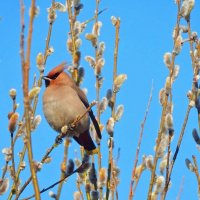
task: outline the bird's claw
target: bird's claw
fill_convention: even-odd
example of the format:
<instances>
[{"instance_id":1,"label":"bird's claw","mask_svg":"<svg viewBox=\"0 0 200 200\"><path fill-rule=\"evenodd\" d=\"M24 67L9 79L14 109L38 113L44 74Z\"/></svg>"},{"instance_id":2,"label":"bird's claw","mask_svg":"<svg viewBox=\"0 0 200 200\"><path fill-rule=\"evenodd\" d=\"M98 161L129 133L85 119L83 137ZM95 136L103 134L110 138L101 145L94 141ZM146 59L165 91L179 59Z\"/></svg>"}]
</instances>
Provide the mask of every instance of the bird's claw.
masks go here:
<instances>
[{"instance_id":1,"label":"bird's claw","mask_svg":"<svg viewBox=\"0 0 200 200\"><path fill-rule=\"evenodd\" d=\"M61 144L63 140L62 139L60 136L57 136L55 140L56 145L57 144Z\"/></svg>"},{"instance_id":2,"label":"bird's claw","mask_svg":"<svg viewBox=\"0 0 200 200\"><path fill-rule=\"evenodd\" d=\"M74 131L75 127L75 124L71 123L73 124L71 124L68 126L70 131Z\"/></svg>"}]
</instances>

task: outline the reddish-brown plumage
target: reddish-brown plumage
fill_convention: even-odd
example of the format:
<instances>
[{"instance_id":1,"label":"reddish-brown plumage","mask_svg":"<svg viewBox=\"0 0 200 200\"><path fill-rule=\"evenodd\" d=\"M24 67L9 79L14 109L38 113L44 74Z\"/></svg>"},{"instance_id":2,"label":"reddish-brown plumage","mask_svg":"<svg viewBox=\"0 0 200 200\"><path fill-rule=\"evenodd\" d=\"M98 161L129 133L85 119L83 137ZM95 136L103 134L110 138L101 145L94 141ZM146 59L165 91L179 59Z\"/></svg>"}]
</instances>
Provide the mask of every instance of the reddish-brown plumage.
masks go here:
<instances>
[{"instance_id":1,"label":"reddish-brown plumage","mask_svg":"<svg viewBox=\"0 0 200 200\"><path fill-rule=\"evenodd\" d=\"M58 132L61 132L61 128L65 125L68 125L74 121L78 116L82 116L89 104L85 95L80 88L76 85L74 81L64 70L66 68L66 64L62 63L49 72L46 77L44 77L45 81L46 89L43 96L43 109L45 117L52 128ZM92 111L91 111L83 117L73 131L69 131L68 135L72 137L81 145L88 151L92 151L96 148L92 140L89 132L89 128L90 122L89 117L91 118L99 138L101 138L101 135L98 123L97 122Z\"/></svg>"}]
</instances>

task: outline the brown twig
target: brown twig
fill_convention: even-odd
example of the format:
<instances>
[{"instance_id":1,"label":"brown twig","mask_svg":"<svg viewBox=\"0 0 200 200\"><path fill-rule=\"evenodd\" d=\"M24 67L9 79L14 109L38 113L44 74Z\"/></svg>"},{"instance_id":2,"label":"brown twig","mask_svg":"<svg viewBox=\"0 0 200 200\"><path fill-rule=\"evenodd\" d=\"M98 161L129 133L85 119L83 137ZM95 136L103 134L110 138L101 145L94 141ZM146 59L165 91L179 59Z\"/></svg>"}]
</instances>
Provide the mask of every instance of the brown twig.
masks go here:
<instances>
[{"instance_id":1,"label":"brown twig","mask_svg":"<svg viewBox=\"0 0 200 200\"><path fill-rule=\"evenodd\" d=\"M120 21L120 19L118 18L115 24L115 41L114 56L114 60L113 77L113 89L114 87L114 82L117 75L117 65L118 55L119 39ZM106 191L106 200L108 200L109 196L110 188L110 181L112 173L111 174L112 168L112 164L113 160L112 153L113 148L112 145L111 146L109 149L109 153L108 168L107 174L108 174L107 180ZM113 100L112 113L112 117L115 118L115 110L116 96L116 92L114 92L113 95ZM109 139L111 144L112 144L113 137L110 137Z\"/></svg>"},{"instance_id":2,"label":"brown twig","mask_svg":"<svg viewBox=\"0 0 200 200\"><path fill-rule=\"evenodd\" d=\"M200 179L198 167L197 161L195 156L194 155L192 156L194 163L194 172L196 176L198 184L198 199L200 196Z\"/></svg>"},{"instance_id":3,"label":"brown twig","mask_svg":"<svg viewBox=\"0 0 200 200\"><path fill-rule=\"evenodd\" d=\"M155 177L155 173L157 165L158 159L159 159L158 155L158 151L159 149L162 136L162 131L164 126L165 120L166 111L168 102L168 94L165 94L163 106L162 110L160 126L156 143L156 147L154 159L153 166L153 168L151 172L151 176L148 193L148 200L151 200L151 196L154 183ZM180 1L178 4L178 10L176 26L175 33L174 41L174 45L175 47L175 43L179 34L180 20ZM176 54L173 50L171 61L171 66L170 75L169 73L170 80L172 80L173 72L174 72L174 68L175 62ZM171 97L171 93L170 91L170 95Z\"/></svg>"},{"instance_id":4,"label":"brown twig","mask_svg":"<svg viewBox=\"0 0 200 200\"><path fill-rule=\"evenodd\" d=\"M18 181L16 175L15 163L14 154L14 146L13 133L11 133L11 145L12 157L11 155L12 159L11 158L12 163L13 177L15 191L17 194L18 190Z\"/></svg>"},{"instance_id":5,"label":"brown twig","mask_svg":"<svg viewBox=\"0 0 200 200\"><path fill-rule=\"evenodd\" d=\"M184 181L184 177L182 177L182 179L180 187L179 192L176 198L176 200L181 200L181 195L183 191Z\"/></svg>"},{"instance_id":6,"label":"brown twig","mask_svg":"<svg viewBox=\"0 0 200 200\"><path fill-rule=\"evenodd\" d=\"M171 150L171 140L172 136L170 134L168 137L168 144L167 159L166 173L165 180L165 186L163 191L161 195L162 199L164 200L166 196L168 190L169 182L168 184L169 169L170 158Z\"/></svg>"},{"instance_id":7,"label":"brown twig","mask_svg":"<svg viewBox=\"0 0 200 200\"><path fill-rule=\"evenodd\" d=\"M44 53L44 65L45 67L46 63L48 56L49 43L50 43L51 36L53 24L54 21L51 21L49 24L48 33L47 37L46 42ZM38 101L39 94L34 98L33 109L33 115L35 114ZM40 87L42 86L42 79L44 72L42 71L40 71L40 75L37 86ZM53 7L54 0L52 0L52 5Z\"/></svg>"},{"instance_id":8,"label":"brown twig","mask_svg":"<svg viewBox=\"0 0 200 200\"><path fill-rule=\"evenodd\" d=\"M191 107L189 104L187 110L185 117L184 122L182 126L181 133L180 133L177 145L172 161L170 162L170 166L168 174L167 183L167 188L168 186L170 181L173 168L174 164L176 160L176 158L178 154L182 140L182 138L183 138L186 126L189 116L191 108Z\"/></svg>"},{"instance_id":9,"label":"brown twig","mask_svg":"<svg viewBox=\"0 0 200 200\"><path fill-rule=\"evenodd\" d=\"M138 161L138 159L140 148L141 143L144 130L144 128L147 118L151 103L152 99L153 91L153 83L152 85L149 98L146 110L143 121L142 120L140 131L140 136L139 136L137 148L134 162L134 166L132 172L131 182L130 185L129 200L131 200L132 199L134 195L133 190L134 181L135 173Z\"/></svg>"},{"instance_id":10,"label":"brown twig","mask_svg":"<svg viewBox=\"0 0 200 200\"><path fill-rule=\"evenodd\" d=\"M29 161L30 171L32 175L33 179L33 185L36 197L36 200L40 200L40 196L38 182L36 174L33 163L33 157L31 139L31 135L30 116L30 107L28 93L29 78L30 58L31 46L33 27L33 22L35 14L35 1L33 0L31 2L30 15L29 26L27 43L26 58L24 65L22 59L22 66L23 80L23 84L24 104L24 108L26 128L26 138L27 136L26 143L28 151L28 155Z\"/></svg>"},{"instance_id":11,"label":"brown twig","mask_svg":"<svg viewBox=\"0 0 200 200\"><path fill-rule=\"evenodd\" d=\"M66 166L68 154L69 142L69 138L66 138L65 140L64 151L64 155L63 160L61 165L65 165ZM61 182L58 187L56 198L56 200L59 200L60 198L62 188L63 184L63 182ZM62 170L61 174L61 178L59 179L63 179L65 175L65 174Z\"/></svg>"}]
</instances>

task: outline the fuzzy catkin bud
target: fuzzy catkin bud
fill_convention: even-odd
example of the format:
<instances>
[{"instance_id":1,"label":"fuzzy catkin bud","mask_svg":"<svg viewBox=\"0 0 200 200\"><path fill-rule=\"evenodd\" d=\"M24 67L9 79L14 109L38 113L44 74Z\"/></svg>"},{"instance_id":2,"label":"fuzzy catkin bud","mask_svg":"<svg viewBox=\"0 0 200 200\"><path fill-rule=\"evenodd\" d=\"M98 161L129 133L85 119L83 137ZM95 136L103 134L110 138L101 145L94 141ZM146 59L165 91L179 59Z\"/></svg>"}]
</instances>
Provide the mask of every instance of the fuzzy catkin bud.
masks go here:
<instances>
[{"instance_id":1,"label":"fuzzy catkin bud","mask_svg":"<svg viewBox=\"0 0 200 200\"><path fill-rule=\"evenodd\" d=\"M118 20L115 16L111 16L111 21L113 26L115 26L117 24L117 20Z\"/></svg>"},{"instance_id":2,"label":"fuzzy catkin bud","mask_svg":"<svg viewBox=\"0 0 200 200\"><path fill-rule=\"evenodd\" d=\"M170 69L171 67L171 53L170 52L166 52L164 55L164 59L163 60L166 66Z\"/></svg>"},{"instance_id":3,"label":"fuzzy catkin bud","mask_svg":"<svg viewBox=\"0 0 200 200\"><path fill-rule=\"evenodd\" d=\"M115 121L119 121L121 118L124 112L124 106L122 104L118 106L116 110L115 117Z\"/></svg>"},{"instance_id":4,"label":"fuzzy catkin bud","mask_svg":"<svg viewBox=\"0 0 200 200\"><path fill-rule=\"evenodd\" d=\"M20 169L21 171L25 169L26 165L25 161L22 161L20 164Z\"/></svg>"},{"instance_id":5,"label":"fuzzy catkin bud","mask_svg":"<svg viewBox=\"0 0 200 200\"><path fill-rule=\"evenodd\" d=\"M95 59L91 56L85 56L85 59L89 64L92 68L94 68L96 64Z\"/></svg>"},{"instance_id":6,"label":"fuzzy catkin bud","mask_svg":"<svg viewBox=\"0 0 200 200\"><path fill-rule=\"evenodd\" d=\"M171 90L172 82L170 77L168 76L166 79L165 84L165 88L166 94L169 94Z\"/></svg>"},{"instance_id":7,"label":"fuzzy catkin bud","mask_svg":"<svg viewBox=\"0 0 200 200\"><path fill-rule=\"evenodd\" d=\"M107 133L112 137L113 137L114 129L115 121L113 117L110 117L108 121L107 120L106 129Z\"/></svg>"},{"instance_id":8,"label":"fuzzy catkin bud","mask_svg":"<svg viewBox=\"0 0 200 200\"><path fill-rule=\"evenodd\" d=\"M46 54L47 52L47 56L50 56L53 52L54 54L54 48L52 46L48 48Z\"/></svg>"},{"instance_id":9,"label":"fuzzy catkin bud","mask_svg":"<svg viewBox=\"0 0 200 200\"><path fill-rule=\"evenodd\" d=\"M9 179L7 178L6 178L2 180L1 178L0 183L0 195L2 195L7 192L7 191L9 188Z\"/></svg>"},{"instance_id":10,"label":"fuzzy catkin bud","mask_svg":"<svg viewBox=\"0 0 200 200\"><path fill-rule=\"evenodd\" d=\"M195 0L184 0L181 7L180 11L180 15L186 19L188 19L189 16L194 6L195 2Z\"/></svg>"},{"instance_id":11,"label":"fuzzy catkin bud","mask_svg":"<svg viewBox=\"0 0 200 200\"><path fill-rule=\"evenodd\" d=\"M165 125L167 129L173 128L173 117L171 113L168 113L165 117Z\"/></svg>"},{"instance_id":12,"label":"fuzzy catkin bud","mask_svg":"<svg viewBox=\"0 0 200 200\"><path fill-rule=\"evenodd\" d=\"M9 130L12 135L16 129L17 123L19 116L19 114L17 113L13 113L9 120L8 130Z\"/></svg>"},{"instance_id":13,"label":"fuzzy catkin bud","mask_svg":"<svg viewBox=\"0 0 200 200\"><path fill-rule=\"evenodd\" d=\"M67 9L66 8L62 3L58 2L54 2L53 7L55 9L59 11L60 12L66 12Z\"/></svg>"},{"instance_id":14,"label":"fuzzy catkin bud","mask_svg":"<svg viewBox=\"0 0 200 200\"><path fill-rule=\"evenodd\" d=\"M152 155L148 155L150 156L146 157L145 162L147 168L151 170L153 167L153 156Z\"/></svg>"},{"instance_id":15,"label":"fuzzy catkin bud","mask_svg":"<svg viewBox=\"0 0 200 200\"><path fill-rule=\"evenodd\" d=\"M165 89L163 88L162 88L161 89L159 92L159 102L162 106L164 102L165 93Z\"/></svg>"},{"instance_id":16,"label":"fuzzy catkin bud","mask_svg":"<svg viewBox=\"0 0 200 200\"><path fill-rule=\"evenodd\" d=\"M177 77L179 73L180 69L180 66L179 65L175 65L174 70L173 69L172 81L174 81Z\"/></svg>"},{"instance_id":17,"label":"fuzzy catkin bud","mask_svg":"<svg viewBox=\"0 0 200 200\"><path fill-rule=\"evenodd\" d=\"M163 184L165 180L166 179L162 176L158 176L156 179L156 181L157 187L161 187Z\"/></svg>"},{"instance_id":18,"label":"fuzzy catkin bud","mask_svg":"<svg viewBox=\"0 0 200 200\"><path fill-rule=\"evenodd\" d=\"M97 50L98 57L101 57L103 54L105 50L105 43L104 42L100 42L99 45L98 52Z\"/></svg>"},{"instance_id":19,"label":"fuzzy catkin bud","mask_svg":"<svg viewBox=\"0 0 200 200\"><path fill-rule=\"evenodd\" d=\"M99 179L98 179L101 185L104 185L106 181L107 177L107 172L106 168L101 168L99 172Z\"/></svg>"},{"instance_id":20,"label":"fuzzy catkin bud","mask_svg":"<svg viewBox=\"0 0 200 200\"><path fill-rule=\"evenodd\" d=\"M11 99L15 100L16 98L16 89L12 88L11 90L10 88L9 95L11 98Z\"/></svg>"},{"instance_id":21,"label":"fuzzy catkin bud","mask_svg":"<svg viewBox=\"0 0 200 200\"><path fill-rule=\"evenodd\" d=\"M94 34L87 34L86 33L85 38L91 42L94 47L98 46L97 45L97 36Z\"/></svg>"},{"instance_id":22,"label":"fuzzy catkin bud","mask_svg":"<svg viewBox=\"0 0 200 200\"><path fill-rule=\"evenodd\" d=\"M163 159L160 163L159 167L161 174L164 174L164 170L166 169L167 163L167 159Z\"/></svg>"},{"instance_id":23,"label":"fuzzy catkin bud","mask_svg":"<svg viewBox=\"0 0 200 200\"><path fill-rule=\"evenodd\" d=\"M33 130L34 130L38 127L41 122L42 119L40 115L36 115L32 123Z\"/></svg>"},{"instance_id":24,"label":"fuzzy catkin bud","mask_svg":"<svg viewBox=\"0 0 200 200\"><path fill-rule=\"evenodd\" d=\"M40 91L40 87L34 87L29 91L29 95L28 93L29 97L30 101L31 100L38 95Z\"/></svg>"},{"instance_id":25,"label":"fuzzy catkin bud","mask_svg":"<svg viewBox=\"0 0 200 200\"><path fill-rule=\"evenodd\" d=\"M127 78L127 75L125 74L121 74L117 76L114 81L114 85L113 92L118 92L124 82Z\"/></svg>"},{"instance_id":26,"label":"fuzzy catkin bud","mask_svg":"<svg viewBox=\"0 0 200 200\"><path fill-rule=\"evenodd\" d=\"M102 22L98 21L99 22L94 23L92 33L98 36L100 35L100 29L102 26Z\"/></svg>"},{"instance_id":27,"label":"fuzzy catkin bud","mask_svg":"<svg viewBox=\"0 0 200 200\"><path fill-rule=\"evenodd\" d=\"M41 52L39 53L38 54L36 58L36 63L38 68L40 72L43 72L44 70L44 56Z\"/></svg>"},{"instance_id":28,"label":"fuzzy catkin bud","mask_svg":"<svg viewBox=\"0 0 200 200\"><path fill-rule=\"evenodd\" d=\"M106 97L103 97L101 102L100 103L99 107L100 113L103 113L106 109L108 105L108 101Z\"/></svg>"},{"instance_id":29,"label":"fuzzy catkin bud","mask_svg":"<svg viewBox=\"0 0 200 200\"><path fill-rule=\"evenodd\" d=\"M96 64L95 67L95 75L98 76L101 74L102 68L105 64L105 59L103 58L99 58L101 59L98 59Z\"/></svg>"},{"instance_id":30,"label":"fuzzy catkin bud","mask_svg":"<svg viewBox=\"0 0 200 200\"><path fill-rule=\"evenodd\" d=\"M81 195L79 191L75 191L77 192L74 192L73 197L74 200L81 200Z\"/></svg>"},{"instance_id":31,"label":"fuzzy catkin bud","mask_svg":"<svg viewBox=\"0 0 200 200\"><path fill-rule=\"evenodd\" d=\"M53 23L55 20L57 16L55 10L51 8L49 8L47 9L48 13L48 21L49 23Z\"/></svg>"},{"instance_id":32,"label":"fuzzy catkin bud","mask_svg":"<svg viewBox=\"0 0 200 200\"><path fill-rule=\"evenodd\" d=\"M183 40L181 35L179 35L176 40L175 43L173 52L177 55L179 54L182 48L182 42Z\"/></svg>"}]
</instances>

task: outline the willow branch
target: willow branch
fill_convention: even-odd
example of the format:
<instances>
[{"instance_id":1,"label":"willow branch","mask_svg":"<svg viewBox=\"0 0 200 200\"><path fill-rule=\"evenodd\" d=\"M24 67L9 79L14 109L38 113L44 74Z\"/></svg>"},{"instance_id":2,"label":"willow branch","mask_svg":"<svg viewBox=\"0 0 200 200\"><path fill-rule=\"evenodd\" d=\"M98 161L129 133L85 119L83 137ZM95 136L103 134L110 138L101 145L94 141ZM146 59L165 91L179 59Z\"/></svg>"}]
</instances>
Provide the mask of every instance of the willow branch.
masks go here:
<instances>
[{"instance_id":1,"label":"willow branch","mask_svg":"<svg viewBox=\"0 0 200 200\"><path fill-rule=\"evenodd\" d=\"M120 19L118 18L115 25L115 41L114 56L114 60L113 77L113 89L114 87L114 82L117 75L117 65L118 55L119 39L120 21ZM111 137L109 138L111 145L111 147L109 149L109 157L108 164L107 175L108 173L106 188L106 200L108 200L110 191L110 183L112 167L112 160L113 160L112 156L112 152L113 148L112 143L113 137ZM116 94L114 91L113 96L113 100L112 113L112 117L115 118L115 108L116 98Z\"/></svg>"},{"instance_id":2,"label":"willow branch","mask_svg":"<svg viewBox=\"0 0 200 200\"><path fill-rule=\"evenodd\" d=\"M171 178L171 176L174 164L176 160L176 158L178 154L182 140L182 139L184 135L185 130L189 116L190 110L191 110L191 106L189 104L188 106L185 117L184 122L182 126L181 133L180 133L177 145L172 161L171 160L168 176L167 184L168 186Z\"/></svg>"},{"instance_id":3,"label":"willow branch","mask_svg":"<svg viewBox=\"0 0 200 200\"><path fill-rule=\"evenodd\" d=\"M132 199L134 195L133 190L134 181L135 173L138 161L138 159L140 148L141 143L143 135L144 129L144 128L148 114L150 107L152 99L153 91L153 85L152 85L150 93L150 97L149 98L148 103L144 117L144 118L141 124L140 132L140 136L139 136L137 148L134 162L134 166L132 172L132 176L130 185L129 200L131 200Z\"/></svg>"},{"instance_id":4,"label":"willow branch","mask_svg":"<svg viewBox=\"0 0 200 200\"><path fill-rule=\"evenodd\" d=\"M195 166L194 170L195 168L194 172L196 176L198 185L198 199L200 196L200 179L198 166L197 161L195 156L194 155L192 156L194 163L194 168Z\"/></svg>"},{"instance_id":5,"label":"willow branch","mask_svg":"<svg viewBox=\"0 0 200 200\"><path fill-rule=\"evenodd\" d=\"M64 166L66 166L68 154L69 143L69 139L67 137L65 140L64 151L64 155L63 160L61 165ZM59 184L57 192L56 199L57 200L61 199L60 198L62 188L63 184L63 182L59 183ZM64 174L63 169L61 173L61 178L59 179L63 179L65 175L65 172Z\"/></svg>"},{"instance_id":6,"label":"willow branch","mask_svg":"<svg viewBox=\"0 0 200 200\"><path fill-rule=\"evenodd\" d=\"M164 126L165 120L166 110L168 102L168 94L165 94L165 96L162 111L160 126L156 143L156 147L154 159L153 166L153 168L151 172L151 176L148 193L148 200L151 200L151 196L153 188L153 186L155 178L155 173L157 165L158 159L159 159L158 152L160 145L161 140L162 132ZM180 20L180 1L178 4L178 10L176 26L175 32L174 43L174 47L177 38L179 34ZM175 60L176 56L175 52L172 53L171 64L171 70L169 76L172 81L172 79L174 68ZM170 95L171 97L171 94Z\"/></svg>"}]
</instances>

